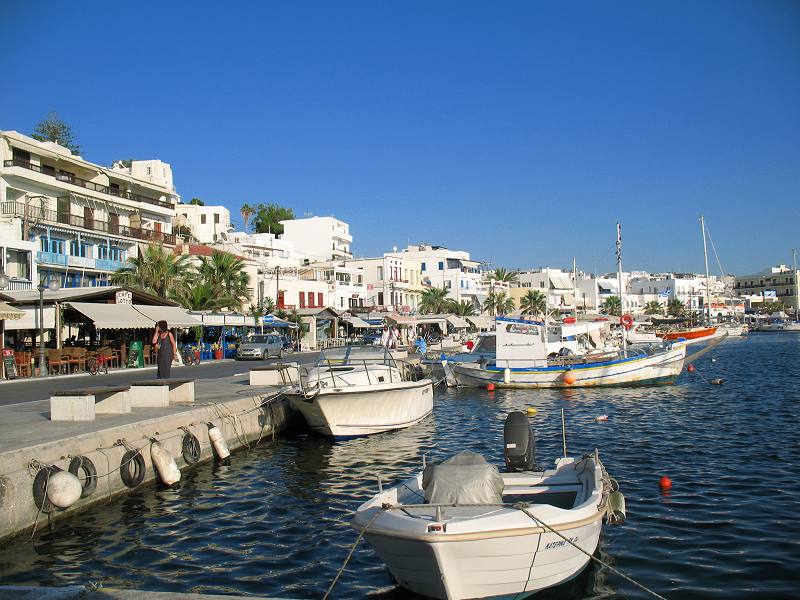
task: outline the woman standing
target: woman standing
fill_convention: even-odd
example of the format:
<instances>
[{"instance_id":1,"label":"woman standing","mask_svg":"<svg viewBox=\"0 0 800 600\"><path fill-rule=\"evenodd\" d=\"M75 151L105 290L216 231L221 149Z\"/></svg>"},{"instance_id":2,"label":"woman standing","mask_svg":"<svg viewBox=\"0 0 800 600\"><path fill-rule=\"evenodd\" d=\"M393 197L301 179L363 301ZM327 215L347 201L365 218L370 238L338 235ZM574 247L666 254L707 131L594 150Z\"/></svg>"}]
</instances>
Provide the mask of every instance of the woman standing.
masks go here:
<instances>
[{"instance_id":1,"label":"woman standing","mask_svg":"<svg viewBox=\"0 0 800 600\"><path fill-rule=\"evenodd\" d=\"M177 355L177 349L175 339L169 330L166 321L162 320L157 323L154 335L152 341L153 346L158 345L157 358L158 371L157 372L157 378L170 378L171 365L175 356Z\"/></svg>"}]
</instances>

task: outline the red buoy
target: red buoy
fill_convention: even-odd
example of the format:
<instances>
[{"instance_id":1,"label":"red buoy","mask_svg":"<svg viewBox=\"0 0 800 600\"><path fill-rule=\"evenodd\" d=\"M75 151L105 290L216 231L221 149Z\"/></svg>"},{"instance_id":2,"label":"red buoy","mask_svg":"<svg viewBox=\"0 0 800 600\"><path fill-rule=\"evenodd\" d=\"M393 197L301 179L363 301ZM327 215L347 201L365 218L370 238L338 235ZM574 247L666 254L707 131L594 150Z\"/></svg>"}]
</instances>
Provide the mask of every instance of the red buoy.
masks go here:
<instances>
[{"instance_id":1,"label":"red buoy","mask_svg":"<svg viewBox=\"0 0 800 600\"><path fill-rule=\"evenodd\" d=\"M667 490L671 489L672 485L672 483L670 479L666 476L662 476L659 482L659 486L661 490Z\"/></svg>"},{"instance_id":2,"label":"red buoy","mask_svg":"<svg viewBox=\"0 0 800 600\"><path fill-rule=\"evenodd\" d=\"M695 371L696 370L693 364L689 364L687 367L687 371L690 372L690 373Z\"/></svg>"},{"instance_id":3,"label":"red buoy","mask_svg":"<svg viewBox=\"0 0 800 600\"><path fill-rule=\"evenodd\" d=\"M486 386L487 391L494 391L495 389L495 385L492 383L488 383Z\"/></svg>"}]
</instances>

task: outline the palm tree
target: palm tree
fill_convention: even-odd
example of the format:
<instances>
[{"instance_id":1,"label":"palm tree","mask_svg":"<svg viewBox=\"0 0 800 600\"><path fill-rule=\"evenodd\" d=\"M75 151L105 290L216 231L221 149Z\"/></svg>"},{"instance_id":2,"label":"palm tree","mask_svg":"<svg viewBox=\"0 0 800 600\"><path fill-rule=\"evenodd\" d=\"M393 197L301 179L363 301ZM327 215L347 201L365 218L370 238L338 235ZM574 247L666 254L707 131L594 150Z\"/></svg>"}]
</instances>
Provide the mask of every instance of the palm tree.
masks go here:
<instances>
[{"instance_id":1,"label":"palm tree","mask_svg":"<svg viewBox=\"0 0 800 600\"><path fill-rule=\"evenodd\" d=\"M221 293L234 302L227 305L229 308L238 309L242 307L242 300L248 296L248 290L249 278L244 269L244 264L242 260L229 252L214 251L210 257L201 257L198 272L201 280L218 287Z\"/></svg>"},{"instance_id":2,"label":"palm tree","mask_svg":"<svg viewBox=\"0 0 800 600\"><path fill-rule=\"evenodd\" d=\"M459 316L474 316L475 313L473 304L471 302L462 300L461 302L451 301L447 310L452 313Z\"/></svg>"},{"instance_id":3,"label":"palm tree","mask_svg":"<svg viewBox=\"0 0 800 600\"><path fill-rule=\"evenodd\" d=\"M111 275L110 282L114 285L120 285L136 288L154 294L163 299L179 297L185 293L192 275L192 271L186 255L177 255L160 245L147 245L138 257L129 259L130 265L120 269Z\"/></svg>"},{"instance_id":4,"label":"palm tree","mask_svg":"<svg viewBox=\"0 0 800 600\"><path fill-rule=\"evenodd\" d=\"M674 298L668 302L667 307L667 313L671 316L675 317L679 317L683 315L685 311L685 306L683 302L676 298Z\"/></svg>"},{"instance_id":5,"label":"palm tree","mask_svg":"<svg viewBox=\"0 0 800 600\"><path fill-rule=\"evenodd\" d=\"M515 309L515 303L513 298L509 297L503 292L498 292L490 291L488 294L483 306L484 310L489 312L491 316L507 314Z\"/></svg>"},{"instance_id":6,"label":"palm tree","mask_svg":"<svg viewBox=\"0 0 800 600\"><path fill-rule=\"evenodd\" d=\"M658 315L663 314L663 307L659 302L654 300L647 303L644 309L644 313L647 315Z\"/></svg>"},{"instance_id":7,"label":"palm tree","mask_svg":"<svg viewBox=\"0 0 800 600\"><path fill-rule=\"evenodd\" d=\"M621 316L621 302L619 296L609 296L603 304L602 308L605 313L609 315L616 316Z\"/></svg>"},{"instance_id":8,"label":"palm tree","mask_svg":"<svg viewBox=\"0 0 800 600\"><path fill-rule=\"evenodd\" d=\"M206 281L198 281L189 286L179 295L173 298L182 306L190 310L203 311L217 311L223 308L230 306L233 299L225 295L220 293L219 289L211 283Z\"/></svg>"},{"instance_id":9,"label":"palm tree","mask_svg":"<svg viewBox=\"0 0 800 600\"><path fill-rule=\"evenodd\" d=\"M248 223L250 217L254 211L253 207L246 203L244 203L240 209L240 213L243 219L244 227L244 232L247 233Z\"/></svg>"},{"instance_id":10,"label":"palm tree","mask_svg":"<svg viewBox=\"0 0 800 600\"><path fill-rule=\"evenodd\" d=\"M261 303L264 308L265 314L272 314L276 308L275 301L270 297L265 297Z\"/></svg>"},{"instance_id":11,"label":"palm tree","mask_svg":"<svg viewBox=\"0 0 800 600\"><path fill-rule=\"evenodd\" d=\"M491 276L494 280L504 282L510 282L508 283L516 282L518 278L517 273L508 270L504 268L500 267L500 268L495 269Z\"/></svg>"},{"instance_id":12,"label":"palm tree","mask_svg":"<svg viewBox=\"0 0 800 600\"><path fill-rule=\"evenodd\" d=\"M535 316L544 314L547 307L547 299L544 293L538 290L530 290L521 298L520 305L523 315L531 315Z\"/></svg>"},{"instance_id":13,"label":"palm tree","mask_svg":"<svg viewBox=\"0 0 800 600\"><path fill-rule=\"evenodd\" d=\"M422 292L419 308L421 313L436 314L447 311L448 303L447 295L448 291L446 288L430 287Z\"/></svg>"}]
</instances>

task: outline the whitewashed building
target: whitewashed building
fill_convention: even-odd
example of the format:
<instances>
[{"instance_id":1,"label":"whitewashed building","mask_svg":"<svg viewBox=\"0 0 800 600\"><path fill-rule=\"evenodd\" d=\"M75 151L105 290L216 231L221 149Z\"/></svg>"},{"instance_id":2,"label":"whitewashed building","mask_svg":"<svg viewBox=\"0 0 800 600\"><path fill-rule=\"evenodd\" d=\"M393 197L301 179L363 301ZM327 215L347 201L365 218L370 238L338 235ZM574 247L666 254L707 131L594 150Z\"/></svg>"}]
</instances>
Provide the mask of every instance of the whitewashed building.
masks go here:
<instances>
[{"instance_id":1,"label":"whitewashed building","mask_svg":"<svg viewBox=\"0 0 800 600\"><path fill-rule=\"evenodd\" d=\"M385 253L382 257L352 259L345 262L348 267L358 268L362 273L366 287L365 292L366 298L363 305L379 311L400 312L407 313L417 311L423 290L421 266L419 261L406 255L402 252Z\"/></svg>"},{"instance_id":2,"label":"whitewashed building","mask_svg":"<svg viewBox=\"0 0 800 600\"><path fill-rule=\"evenodd\" d=\"M470 301L477 307L481 306L485 300L488 292L480 268L480 262L471 259L469 252L450 250L442 246L420 244L409 246L397 254L418 261L423 285L444 288L448 291L448 298L457 301Z\"/></svg>"},{"instance_id":3,"label":"whitewashed building","mask_svg":"<svg viewBox=\"0 0 800 600\"><path fill-rule=\"evenodd\" d=\"M193 239L202 244L211 244L224 241L231 229L230 214L229 209L221 205L210 205L178 204L175 208L176 213L174 226L176 230L183 231L188 229Z\"/></svg>"},{"instance_id":4,"label":"whitewashed building","mask_svg":"<svg viewBox=\"0 0 800 600\"><path fill-rule=\"evenodd\" d=\"M335 260L346 260L352 258L351 245L353 239L349 232L349 224L333 217L314 217L281 221L284 231L280 238L292 243L298 252L320 261Z\"/></svg>"},{"instance_id":5,"label":"whitewashed building","mask_svg":"<svg viewBox=\"0 0 800 600\"><path fill-rule=\"evenodd\" d=\"M173 185L170 165L159 161L132 161L109 168L89 162L54 142L41 142L14 131L1 131L0 136L0 217L4 231L14 240L34 242L36 250L34 259L39 270L59 279L62 287L107 286L110 274L125 265L128 259L138 256L138 245L155 243L173 246L177 241L172 229L178 195Z\"/></svg>"}]
</instances>

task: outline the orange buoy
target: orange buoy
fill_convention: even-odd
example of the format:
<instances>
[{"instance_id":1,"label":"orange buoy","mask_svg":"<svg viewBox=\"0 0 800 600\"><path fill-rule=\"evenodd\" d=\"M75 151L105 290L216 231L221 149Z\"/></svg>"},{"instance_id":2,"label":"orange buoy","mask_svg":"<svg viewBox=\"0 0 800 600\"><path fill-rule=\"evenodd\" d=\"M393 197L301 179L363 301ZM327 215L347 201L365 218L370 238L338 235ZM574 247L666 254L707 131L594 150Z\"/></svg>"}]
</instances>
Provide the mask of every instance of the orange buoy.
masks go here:
<instances>
[{"instance_id":1,"label":"orange buoy","mask_svg":"<svg viewBox=\"0 0 800 600\"><path fill-rule=\"evenodd\" d=\"M572 371L568 371L564 374L563 379L564 383L568 385L572 385L576 382L576 378Z\"/></svg>"},{"instance_id":2,"label":"orange buoy","mask_svg":"<svg viewBox=\"0 0 800 600\"><path fill-rule=\"evenodd\" d=\"M659 486L661 490L667 490L671 489L672 485L672 483L670 479L666 476L662 476L659 482Z\"/></svg>"},{"instance_id":3,"label":"orange buoy","mask_svg":"<svg viewBox=\"0 0 800 600\"><path fill-rule=\"evenodd\" d=\"M690 372L690 373L695 371L695 368L693 364L689 364L687 367L687 371Z\"/></svg>"},{"instance_id":4,"label":"orange buoy","mask_svg":"<svg viewBox=\"0 0 800 600\"><path fill-rule=\"evenodd\" d=\"M633 317L629 314L625 314L620 317L620 322L625 329L631 329L634 323Z\"/></svg>"},{"instance_id":5,"label":"orange buoy","mask_svg":"<svg viewBox=\"0 0 800 600\"><path fill-rule=\"evenodd\" d=\"M493 391L495 390L495 386L494 383L488 383L486 386L487 391Z\"/></svg>"}]
</instances>

